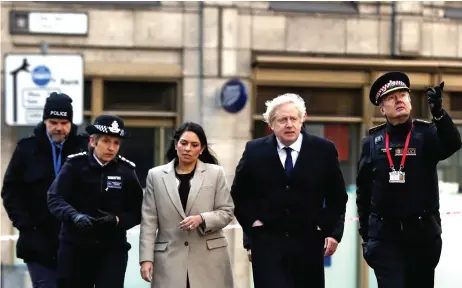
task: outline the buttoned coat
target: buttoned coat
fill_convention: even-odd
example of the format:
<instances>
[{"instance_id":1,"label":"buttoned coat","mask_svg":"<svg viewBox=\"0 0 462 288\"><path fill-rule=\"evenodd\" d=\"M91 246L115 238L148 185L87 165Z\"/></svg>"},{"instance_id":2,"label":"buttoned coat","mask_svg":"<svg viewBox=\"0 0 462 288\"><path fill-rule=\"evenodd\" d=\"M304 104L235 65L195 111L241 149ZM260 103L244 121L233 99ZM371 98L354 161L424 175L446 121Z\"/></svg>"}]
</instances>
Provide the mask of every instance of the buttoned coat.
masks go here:
<instances>
[{"instance_id":1,"label":"buttoned coat","mask_svg":"<svg viewBox=\"0 0 462 288\"><path fill-rule=\"evenodd\" d=\"M232 271L227 242L222 229L232 221L234 214L234 205L225 176L223 168L217 165L209 164L198 161L194 175L192 179L186 209L182 207L178 190L178 182L175 175L174 161L167 164L150 169L147 176L146 187L142 208L142 218L140 230L140 262L151 261L155 264L151 288L179 288L186 287L186 280L188 275L191 288L209 287L220 288L230 288L234 287ZM181 221L186 217L201 214L205 221L205 227L199 227L191 231L184 231L179 228Z\"/></svg>"}]
</instances>

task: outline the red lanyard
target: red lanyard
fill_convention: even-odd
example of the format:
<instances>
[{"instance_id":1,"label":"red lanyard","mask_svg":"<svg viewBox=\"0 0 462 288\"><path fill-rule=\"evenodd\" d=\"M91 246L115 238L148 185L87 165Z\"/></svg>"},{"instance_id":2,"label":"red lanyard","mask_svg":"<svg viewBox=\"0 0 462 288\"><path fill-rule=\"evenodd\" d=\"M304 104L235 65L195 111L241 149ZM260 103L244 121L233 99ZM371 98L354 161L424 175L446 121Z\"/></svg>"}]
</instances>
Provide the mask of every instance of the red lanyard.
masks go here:
<instances>
[{"instance_id":1,"label":"red lanyard","mask_svg":"<svg viewBox=\"0 0 462 288\"><path fill-rule=\"evenodd\" d=\"M408 150L408 148L413 127L413 123L411 127L411 128L407 135L405 142L404 151L403 149L402 157L400 165L400 172L404 167L404 166ZM390 167L393 170L391 171L395 171L394 164L391 155L389 147L389 136L387 132L386 131L385 139L386 151Z\"/></svg>"}]
</instances>

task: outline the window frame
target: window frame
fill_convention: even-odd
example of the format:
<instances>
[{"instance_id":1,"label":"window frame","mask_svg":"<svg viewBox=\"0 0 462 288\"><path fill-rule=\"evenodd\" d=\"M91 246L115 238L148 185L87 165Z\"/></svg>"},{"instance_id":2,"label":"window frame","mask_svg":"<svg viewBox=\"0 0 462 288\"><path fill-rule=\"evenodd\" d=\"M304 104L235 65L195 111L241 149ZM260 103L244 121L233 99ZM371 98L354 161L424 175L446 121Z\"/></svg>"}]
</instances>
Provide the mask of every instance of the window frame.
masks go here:
<instances>
[{"instance_id":1,"label":"window frame","mask_svg":"<svg viewBox=\"0 0 462 288\"><path fill-rule=\"evenodd\" d=\"M338 14L349 14L353 15L359 13L359 7L357 1L342 1L334 2L326 1L328 2L320 1L304 1L300 2L296 1L269 1L269 9L273 11L283 12L300 13L315 13Z\"/></svg>"}]
</instances>

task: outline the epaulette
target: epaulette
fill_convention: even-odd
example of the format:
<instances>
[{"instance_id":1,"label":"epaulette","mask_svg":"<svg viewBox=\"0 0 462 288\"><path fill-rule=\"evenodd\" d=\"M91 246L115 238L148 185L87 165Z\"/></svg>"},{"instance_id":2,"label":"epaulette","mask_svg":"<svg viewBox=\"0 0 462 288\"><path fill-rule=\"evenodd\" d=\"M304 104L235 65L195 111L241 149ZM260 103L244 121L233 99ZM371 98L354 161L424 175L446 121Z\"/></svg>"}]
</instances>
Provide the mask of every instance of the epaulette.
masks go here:
<instances>
[{"instance_id":1,"label":"epaulette","mask_svg":"<svg viewBox=\"0 0 462 288\"><path fill-rule=\"evenodd\" d=\"M119 155L118 154L118 158L124 162L128 164L132 167L135 168L136 166L137 165L133 162Z\"/></svg>"},{"instance_id":2,"label":"epaulette","mask_svg":"<svg viewBox=\"0 0 462 288\"><path fill-rule=\"evenodd\" d=\"M420 125L429 126L433 124L433 122L420 119L414 119L413 122L416 125Z\"/></svg>"},{"instance_id":3,"label":"epaulette","mask_svg":"<svg viewBox=\"0 0 462 288\"><path fill-rule=\"evenodd\" d=\"M386 124L387 123L383 123L381 124L369 129L369 135L370 135L380 129L384 128Z\"/></svg>"},{"instance_id":4,"label":"epaulette","mask_svg":"<svg viewBox=\"0 0 462 288\"><path fill-rule=\"evenodd\" d=\"M71 154L67 156L68 159L72 159L81 157L88 154L86 153L88 152L79 152L81 153Z\"/></svg>"}]
</instances>

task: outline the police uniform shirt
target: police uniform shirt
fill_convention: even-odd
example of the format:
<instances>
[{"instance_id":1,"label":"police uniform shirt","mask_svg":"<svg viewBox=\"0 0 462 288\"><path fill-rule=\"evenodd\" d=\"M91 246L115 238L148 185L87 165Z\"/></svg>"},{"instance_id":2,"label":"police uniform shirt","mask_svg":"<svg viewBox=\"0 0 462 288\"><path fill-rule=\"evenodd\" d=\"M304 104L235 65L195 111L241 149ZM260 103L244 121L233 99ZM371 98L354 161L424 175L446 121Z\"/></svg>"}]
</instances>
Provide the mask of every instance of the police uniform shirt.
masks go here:
<instances>
[{"instance_id":1,"label":"police uniform shirt","mask_svg":"<svg viewBox=\"0 0 462 288\"><path fill-rule=\"evenodd\" d=\"M101 165L103 168L106 164L107 166L107 163L103 164L96 156L93 152L93 156L97 163Z\"/></svg>"}]
</instances>

